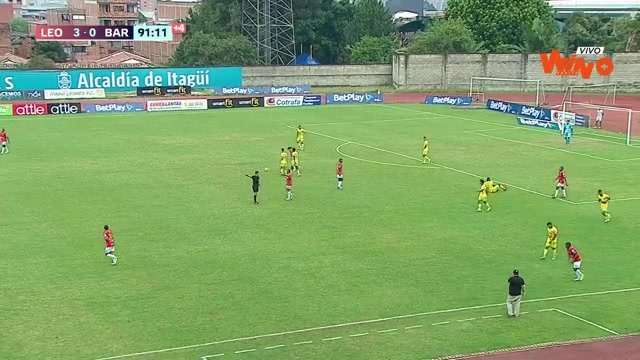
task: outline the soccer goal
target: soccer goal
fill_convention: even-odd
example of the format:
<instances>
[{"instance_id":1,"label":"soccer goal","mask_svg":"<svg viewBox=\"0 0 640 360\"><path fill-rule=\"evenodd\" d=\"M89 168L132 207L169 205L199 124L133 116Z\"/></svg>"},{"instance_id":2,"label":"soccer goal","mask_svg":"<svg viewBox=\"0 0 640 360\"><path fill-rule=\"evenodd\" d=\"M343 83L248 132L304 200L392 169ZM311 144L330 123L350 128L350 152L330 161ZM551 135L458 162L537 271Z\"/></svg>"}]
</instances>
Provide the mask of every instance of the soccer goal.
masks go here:
<instances>
[{"instance_id":1,"label":"soccer goal","mask_svg":"<svg viewBox=\"0 0 640 360\"><path fill-rule=\"evenodd\" d=\"M586 103L564 101L562 105L562 113L571 113L589 116L589 128L594 126L598 115L598 111L602 111L602 128L614 132L624 134L624 138L627 145L631 145L631 136L633 131L634 111L628 108L617 107Z\"/></svg>"},{"instance_id":2,"label":"soccer goal","mask_svg":"<svg viewBox=\"0 0 640 360\"><path fill-rule=\"evenodd\" d=\"M475 101L485 101L490 98L498 100L508 95L510 100L517 102L536 105L541 105L545 103L546 97L542 80L515 79L503 78L477 77L470 77L469 95Z\"/></svg>"},{"instance_id":3,"label":"soccer goal","mask_svg":"<svg viewBox=\"0 0 640 360\"><path fill-rule=\"evenodd\" d=\"M605 84L583 85L567 86L566 88L563 101L588 103L592 103L606 105L615 105L616 101L617 86L616 83L609 83Z\"/></svg>"}]
</instances>

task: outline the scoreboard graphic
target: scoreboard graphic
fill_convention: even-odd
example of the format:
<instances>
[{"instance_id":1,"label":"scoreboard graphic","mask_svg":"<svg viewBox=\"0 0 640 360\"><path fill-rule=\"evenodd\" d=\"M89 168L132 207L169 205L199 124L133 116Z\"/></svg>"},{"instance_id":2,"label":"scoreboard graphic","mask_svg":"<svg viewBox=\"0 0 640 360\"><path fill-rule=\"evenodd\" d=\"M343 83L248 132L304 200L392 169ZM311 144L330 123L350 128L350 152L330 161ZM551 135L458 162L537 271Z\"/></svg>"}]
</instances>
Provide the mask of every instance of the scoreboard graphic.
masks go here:
<instances>
[{"instance_id":1,"label":"scoreboard graphic","mask_svg":"<svg viewBox=\"0 0 640 360\"><path fill-rule=\"evenodd\" d=\"M162 41L160 42L172 41L174 34L186 33L186 24L182 23L175 23L170 25L147 25L125 26L58 26L38 25L35 30L36 40L41 41L80 41L84 40L97 41Z\"/></svg>"}]
</instances>

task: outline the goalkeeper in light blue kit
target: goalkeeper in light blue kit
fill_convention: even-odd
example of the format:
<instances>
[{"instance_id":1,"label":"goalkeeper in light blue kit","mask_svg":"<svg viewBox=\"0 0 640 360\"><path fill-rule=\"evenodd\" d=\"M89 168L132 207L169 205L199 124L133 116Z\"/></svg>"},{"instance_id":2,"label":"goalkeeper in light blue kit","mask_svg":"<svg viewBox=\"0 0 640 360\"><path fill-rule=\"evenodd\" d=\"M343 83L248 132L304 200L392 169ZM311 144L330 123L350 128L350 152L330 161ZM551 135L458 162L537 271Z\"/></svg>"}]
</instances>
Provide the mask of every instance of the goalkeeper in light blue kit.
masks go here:
<instances>
[{"instance_id":1,"label":"goalkeeper in light blue kit","mask_svg":"<svg viewBox=\"0 0 640 360\"><path fill-rule=\"evenodd\" d=\"M564 124L563 133L564 138L567 145L570 144L571 140L571 137L573 133L573 124L569 123L565 123L567 124Z\"/></svg>"}]
</instances>

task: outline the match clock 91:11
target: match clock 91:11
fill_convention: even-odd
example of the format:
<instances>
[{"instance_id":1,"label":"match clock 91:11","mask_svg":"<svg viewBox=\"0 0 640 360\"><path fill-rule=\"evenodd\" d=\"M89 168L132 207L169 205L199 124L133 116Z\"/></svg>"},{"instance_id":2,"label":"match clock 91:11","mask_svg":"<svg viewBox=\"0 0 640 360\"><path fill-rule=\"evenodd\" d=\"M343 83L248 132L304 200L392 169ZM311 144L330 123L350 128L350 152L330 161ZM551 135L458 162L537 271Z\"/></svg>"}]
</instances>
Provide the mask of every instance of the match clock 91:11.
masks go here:
<instances>
[{"instance_id":1,"label":"match clock 91:11","mask_svg":"<svg viewBox=\"0 0 640 360\"><path fill-rule=\"evenodd\" d=\"M172 26L154 26L140 25L134 27L134 41L171 41L173 38Z\"/></svg>"}]
</instances>

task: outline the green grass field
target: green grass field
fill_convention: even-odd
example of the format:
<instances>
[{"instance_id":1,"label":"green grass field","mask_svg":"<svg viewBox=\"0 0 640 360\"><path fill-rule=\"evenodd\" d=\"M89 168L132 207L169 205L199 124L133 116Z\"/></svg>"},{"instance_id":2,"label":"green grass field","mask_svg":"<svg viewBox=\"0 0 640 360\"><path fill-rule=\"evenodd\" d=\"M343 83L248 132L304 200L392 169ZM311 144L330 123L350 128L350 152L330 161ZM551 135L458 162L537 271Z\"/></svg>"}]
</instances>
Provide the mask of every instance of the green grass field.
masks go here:
<instances>
[{"instance_id":1,"label":"green grass field","mask_svg":"<svg viewBox=\"0 0 640 360\"><path fill-rule=\"evenodd\" d=\"M11 154L0 157L0 255L0 332L0 359L186 359L419 359L546 342L640 332L640 277L638 273L640 190L640 148L627 146L613 135L580 133L568 147L556 132L516 127L513 117L483 110L455 110L445 106L410 105L319 106L315 107L21 118L0 121L11 137ZM277 172L280 147L295 146L293 125L307 128L306 149L300 154L303 176L294 178L294 200L285 202L284 180ZM560 227L559 242L572 241L583 255L584 281L576 283L563 251L556 261L540 261L548 220ZM516 320L503 317L507 277L517 267L528 283L524 315ZM475 213L479 175L510 184L508 191L491 195L492 212ZM113 227L119 264L113 268L103 253L102 225ZM551 199L558 166L566 167L570 187L568 201ZM599 188L612 195L612 223L604 224L595 198ZM256 170L262 170L261 205L253 206L250 182L244 175ZM434 166L419 163L423 134L430 138ZM335 163L340 156L345 162L345 190L335 189Z\"/></svg>"}]
</instances>

